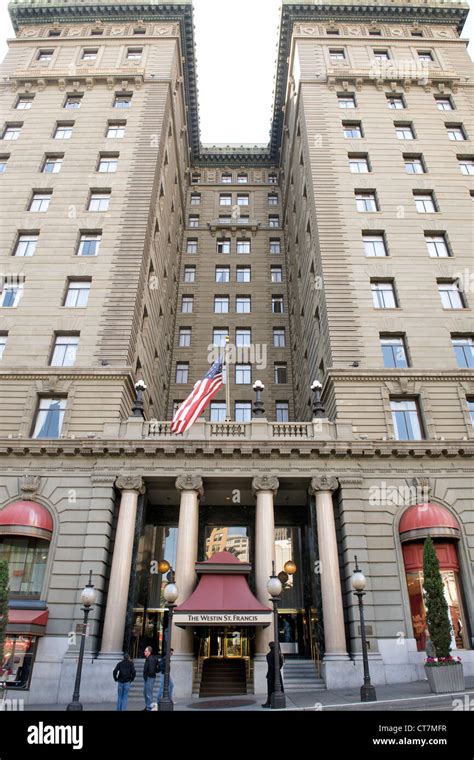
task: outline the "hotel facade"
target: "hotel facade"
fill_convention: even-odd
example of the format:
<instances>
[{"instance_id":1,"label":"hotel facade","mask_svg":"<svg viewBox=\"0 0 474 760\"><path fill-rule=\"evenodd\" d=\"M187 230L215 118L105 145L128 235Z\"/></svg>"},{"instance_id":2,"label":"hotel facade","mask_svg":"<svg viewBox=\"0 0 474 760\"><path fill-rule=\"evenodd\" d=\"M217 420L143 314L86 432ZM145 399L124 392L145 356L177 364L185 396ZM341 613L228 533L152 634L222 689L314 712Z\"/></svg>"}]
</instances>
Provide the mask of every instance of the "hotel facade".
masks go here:
<instances>
[{"instance_id":1,"label":"hotel facade","mask_svg":"<svg viewBox=\"0 0 474 760\"><path fill-rule=\"evenodd\" d=\"M172 640L176 696L265 692L266 652L274 636L267 585L274 560L277 574L292 559L297 572L286 579L281 598L279 640L287 659L285 674L301 674L301 688L358 685L362 682L360 624L351 582L355 554L367 580L365 607L371 676L375 684L422 680L427 635L422 585L423 540L432 535L439 557L452 628L452 653L462 657L465 674L474 674L474 341L473 224L474 174L473 67L461 35L469 5L441 0L282 3L273 117L269 145L205 145L200 140L192 5L188 2L60 0L13 0L9 6L15 32L1 70L0 221L0 558L10 561L9 623L1 676L31 704L69 702L72 693L81 631L81 592L91 572L98 598L89 617L81 692L83 702L112 701L116 690L111 671L123 650L139 661L147 644L162 653L168 617L159 562L166 559L175 571L179 595ZM183 436L170 433L171 416L221 350L229 335L229 408L224 385L204 414ZM254 381L263 381L262 408L255 408ZM146 385L142 401L134 386L141 379Z\"/></svg>"}]
</instances>

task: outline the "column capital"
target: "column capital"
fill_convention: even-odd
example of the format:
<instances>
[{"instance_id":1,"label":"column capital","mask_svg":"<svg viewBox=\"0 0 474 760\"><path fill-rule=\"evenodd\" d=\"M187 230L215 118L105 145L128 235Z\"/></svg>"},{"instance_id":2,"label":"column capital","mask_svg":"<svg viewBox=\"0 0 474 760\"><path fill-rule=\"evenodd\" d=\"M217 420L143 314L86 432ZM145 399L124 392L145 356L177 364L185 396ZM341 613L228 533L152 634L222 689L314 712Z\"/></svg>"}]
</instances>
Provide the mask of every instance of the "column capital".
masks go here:
<instances>
[{"instance_id":1,"label":"column capital","mask_svg":"<svg viewBox=\"0 0 474 760\"><path fill-rule=\"evenodd\" d=\"M277 477L273 475L260 475L253 478L252 483L252 491L254 495L259 491L272 491L274 496L278 490L279 486L279 482Z\"/></svg>"},{"instance_id":2,"label":"column capital","mask_svg":"<svg viewBox=\"0 0 474 760\"><path fill-rule=\"evenodd\" d=\"M175 486L178 491L196 491L201 498L204 492L202 479L200 476L183 473L181 473L177 478L175 482Z\"/></svg>"},{"instance_id":3,"label":"column capital","mask_svg":"<svg viewBox=\"0 0 474 760\"><path fill-rule=\"evenodd\" d=\"M308 491L310 495L314 495L318 492L324 491L328 492L333 492L337 490L339 483L337 477L324 475L320 477L315 477L311 479L310 485Z\"/></svg>"},{"instance_id":4,"label":"column capital","mask_svg":"<svg viewBox=\"0 0 474 760\"><path fill-rule=\"evenodd\" d=\"M145 493L145 485L142 478L138 476L122 474L118 476L115 482L115 485L118 490L125 491L137 491L139 495Z\"/></svg>"}]
</instances>

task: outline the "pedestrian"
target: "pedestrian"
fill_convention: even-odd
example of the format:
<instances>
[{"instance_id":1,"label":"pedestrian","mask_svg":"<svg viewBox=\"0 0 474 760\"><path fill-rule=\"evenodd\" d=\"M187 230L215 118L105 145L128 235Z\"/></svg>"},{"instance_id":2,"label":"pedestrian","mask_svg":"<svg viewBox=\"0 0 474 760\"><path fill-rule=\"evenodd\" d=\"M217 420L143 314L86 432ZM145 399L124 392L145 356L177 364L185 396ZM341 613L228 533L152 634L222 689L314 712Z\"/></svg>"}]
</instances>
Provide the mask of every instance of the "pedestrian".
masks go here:
<instances>
[{"instance_id":1,"label":"pedestrian","mask_svg":"<svg viewBox=\"0 0 474 760\"><path fill-rule=\"evenodd\" d=\"M262 707L267 708L271 708L271 696L275 688L275 653L274 655L275 642L271 641L269 644L270 651L267 653L266 658L268 667L266 676L267 680L267 699L266 703L262 704ZM280 670L279 675L282 692L284 690L281 669L283 667L284 661L281 651L279 649L279 668Z\"/></svg>"},{"instance_id":2,"label":"pedestrian","mask_svg":"<svg viewBox=\"0 0 474 760\"><path fill-rule=\"evenodd\" d=\"M144 688L145 710L150 712L152 709L153 692L156 680L156 675L158 671L158 662L156 657L152 652L152 648L148 646L144 650L145 660L143 673L144 683Z\"/></svg>"},{"instance_id":3,"label":"pedestrian","mask_svg":"<svg viewBox=\"0 0 474 760\"><path fill-rule=\"evenodd\" d=\"M130 686L135 678L136 674L134 663L130 659L128 653L124 653L123 658L116 666L113 672L113 678L118 684L117 711L126 711L127 709Z\"/></svg>"},{"instance_id":4,"label":"pedestrian","mask_svg":"<svg viewBox=\"0 0 474 760\"><path fill-rule=\"evenodd\" d=\"M166 662L166 654L161 659L159 664L160 682L157 699L158 705L163 697L165 676ZM172 700L174 685L170 673L169 678L169 697L172 702ZM170 649L170 657L172 657L174 649Z\"/></svg>"}]
</instances>

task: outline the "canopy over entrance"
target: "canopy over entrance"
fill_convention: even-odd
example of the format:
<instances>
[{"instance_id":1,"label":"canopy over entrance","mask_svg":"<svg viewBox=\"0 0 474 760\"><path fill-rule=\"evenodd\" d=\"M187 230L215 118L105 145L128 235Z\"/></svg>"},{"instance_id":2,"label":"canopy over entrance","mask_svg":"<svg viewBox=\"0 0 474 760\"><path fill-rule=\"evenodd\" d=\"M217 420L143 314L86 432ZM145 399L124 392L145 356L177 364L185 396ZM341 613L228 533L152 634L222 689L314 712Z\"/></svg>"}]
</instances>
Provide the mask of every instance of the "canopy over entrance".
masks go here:
<instances>
[{"instance_id":1,"label":"canopy over entrance","mask_svg":"<svg viewBox=\"0 0 474 760\"><path fill-rule=\"evenodd\" d=\"M250 564L239 561L233 554L224 551L214 554L211 559L196 564L196 572L201 576L198 585L189 598L175 609L173 622L180 627L217 626L268 626L271 621L272 610L258 601L249 588L247 577L251 568Z\"/></svg>"}]
</instances>

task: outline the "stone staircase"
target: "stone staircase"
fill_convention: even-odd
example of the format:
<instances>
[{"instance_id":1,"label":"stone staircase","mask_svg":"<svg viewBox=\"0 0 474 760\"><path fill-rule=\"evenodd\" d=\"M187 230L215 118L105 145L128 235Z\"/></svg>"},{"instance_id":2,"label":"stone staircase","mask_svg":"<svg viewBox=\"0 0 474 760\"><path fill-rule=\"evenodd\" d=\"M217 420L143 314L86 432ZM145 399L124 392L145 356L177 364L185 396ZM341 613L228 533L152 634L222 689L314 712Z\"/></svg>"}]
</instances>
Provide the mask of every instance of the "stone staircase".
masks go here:
<instances>
[{"instance_id":1,"label":"stone staircase","mask_svg":"<svg viewBox=\"0 0 474 760\"><path fill-rule=\"evenodd\" d=\"M323 690L326 688L323 679L318 677L314 660L310 659L294 659L286 658L283 670L283 679L285 692L302 692L318 690Z\"/></svg>"}]
</instances>

